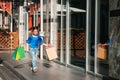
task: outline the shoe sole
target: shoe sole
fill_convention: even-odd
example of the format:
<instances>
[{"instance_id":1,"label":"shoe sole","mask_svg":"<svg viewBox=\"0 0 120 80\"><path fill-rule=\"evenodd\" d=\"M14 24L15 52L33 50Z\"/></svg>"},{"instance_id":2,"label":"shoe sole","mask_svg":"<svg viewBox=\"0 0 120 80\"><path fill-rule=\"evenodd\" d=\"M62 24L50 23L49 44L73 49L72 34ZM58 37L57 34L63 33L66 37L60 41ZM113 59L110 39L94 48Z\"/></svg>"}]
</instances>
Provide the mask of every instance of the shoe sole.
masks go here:
<instances>
[{"instance_id":1,"label":"shoe sole","mask_svg":"<svg viewBox=\"0 0 120 80\"><path fill-rule=\"evenodd\" d=\"M33 69L33 73L36 73L38 71L34 71Z\"/></svg>"},{"instance_id":2,"label":"shoe sole","mask_svg":"<svg viewBox=\"0 0 120 80\"><path fill-rule=\"evenodd\" d=\"M39 70L37 69L36 69L31 70L35 73Z\"/></svg>"}]
</instances>

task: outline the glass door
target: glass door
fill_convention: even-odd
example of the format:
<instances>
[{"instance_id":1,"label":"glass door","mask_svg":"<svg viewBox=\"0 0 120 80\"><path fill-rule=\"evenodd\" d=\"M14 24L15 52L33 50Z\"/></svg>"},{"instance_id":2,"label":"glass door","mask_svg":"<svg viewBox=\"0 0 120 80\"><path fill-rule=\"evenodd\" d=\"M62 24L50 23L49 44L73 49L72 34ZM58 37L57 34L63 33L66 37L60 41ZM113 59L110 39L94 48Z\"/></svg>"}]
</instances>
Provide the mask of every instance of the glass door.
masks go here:
<instances>
[{"instance_id":1,"label":"glass door","mask_svg":"<svg viewBox=\"0 0 120 80\"><path fill-rule=\"evenodd\" d=\"M97 63L96 61L97 67L97 72L98 74L107 75L108 77L109 69L108 57L109 53L108 50L109 44L108 29L109 31L108 27L109 21L108 23L109 19L109 0L105 0L103 1L101 0L99 3L99 17L100 15L99 20L99 26L98 31L99 29L98 33L98 37L99 35L98 40L98 44L97 48L98 46L97 51ZM105 52L102 51L103 49L104 51Z\"/></svg>"},{"instance_id":2,"label":"glass door","mask_svg":"<svg viewBox=\"0 0 120 80\"><path fill-rule=\"evenodd\" d=\"M65 9L66 4L66 0L58 0L57 5L58 8L57 13L57 52L59 57L58 60L59 62L65 64L66 62L66 7Z\"/></svg>"},{"instance_id":3,"label":"glass door","mask_svg":"<svg viewBox=\"0 0 120 80\"><path fill-rule=\"evenodd\" d=\"M57 14L57 49L59 57L59 59L58 59L60 62L65 64L68 65L68 64L74 66L85 68L85 64L86 62L85 57L86 59L85 54L85 47L86 43L85 45L86 38L85 40L86 36L86 10L85 12L86 6L86 1L84 0L58 0L58 4L57 5L58 9Z\"/></svg>"},{"instance_id":4,"label":"glass door","mask_svg":"<svg viewBox=\"0 0 120 80\"><path fill-rule=\"evenodd\" d=\"M94 71L95 67L95 0L87 0L87 11L86 16L87 14L87 19L86 32L87 30L86 35L86 71L88 71L94 73L95 69Z\"/></svg>"},{"instance_id":5,"label":"glass door","mask_svg":"<svg viewBox=\"0 0 120 80\"><path fill-rule=\"evenodd\" d=\"M57 15L57 28L58 26L57 31L57 49L59 57L58 61L59 60L62 64L63 63L67 65L68 64L80 67L85 68L85 60L86 62L85 57L86 59L85 54L85 40L86 42L85 38L86 34L84 33L86 33L85 29L86 23L86 10L85 12L86 6L86 1L84 0L77 1L73 0L58 0L58 5L57 3L58 8Z\"/></svg>"},{"instance_id":6,"label":"glass door","mask_svg":"<svg viewBox=\"0 0 120 80\"><path fill-rule=\"evenodd\" d=\"M108 39L108 13L109 11L108 4L109 6L108 2L110 1L106 0L104 1L92 0L87 0L87 9L86 7L87 11L87 17L86 24L87 22L86 29L86 71L94 74L107 75L108 75L109 68L108 59L107 45ZM106 49L106 53L104 54L103 55L99 48L104 48Z\"/></svg>"},{"instance_id":7,"label":"glass door","mask_svg":"<svg viewBox=\"0 0 120 80\"><path fill-rule=\"evenodd\" d=\"M70 55L69 53L70 57L69 55L70 59L70 63L71 65L83 68L85 68L86 58L85 50L87 49L85 49L86 43L85 45L86 41L86 0L70 0L70 4L69 2L70 8L69 6L70 11L69 16L70 14L69 18L70 16L69 21L70 21L69 26L69 36L70 36L68 40L70 41L69 43L70 49L69 47L70 51Z\"/></svg>"}]
</instances>

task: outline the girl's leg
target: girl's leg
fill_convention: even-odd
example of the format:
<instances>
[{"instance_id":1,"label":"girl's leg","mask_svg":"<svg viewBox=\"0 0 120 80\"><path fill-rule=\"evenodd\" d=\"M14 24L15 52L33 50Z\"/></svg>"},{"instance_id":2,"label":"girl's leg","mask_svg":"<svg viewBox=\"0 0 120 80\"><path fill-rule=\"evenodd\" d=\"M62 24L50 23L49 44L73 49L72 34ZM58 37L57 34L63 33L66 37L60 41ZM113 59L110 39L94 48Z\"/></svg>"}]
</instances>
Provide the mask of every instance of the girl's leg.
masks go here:
<instances>
[{"instance_id":1,"label":"girl's leg","mask_svg":"<svg viewBox=\"0 0 120 80\"><path fill-rule=\"evenodd\" d=\"M38 53L38 48L35 48L36 58L37 61Z\"/></svg>"},{"instance_id":2,"label":"girl's leg","mask_svg":"<svg viewBox=\"0 0 120 80\"><path fill-rule=\"evenodd\" d=\"M30 50L30 54L32 58L32 68L36 67L36 49L32 48Z\"/></svg>"}]
</instances>

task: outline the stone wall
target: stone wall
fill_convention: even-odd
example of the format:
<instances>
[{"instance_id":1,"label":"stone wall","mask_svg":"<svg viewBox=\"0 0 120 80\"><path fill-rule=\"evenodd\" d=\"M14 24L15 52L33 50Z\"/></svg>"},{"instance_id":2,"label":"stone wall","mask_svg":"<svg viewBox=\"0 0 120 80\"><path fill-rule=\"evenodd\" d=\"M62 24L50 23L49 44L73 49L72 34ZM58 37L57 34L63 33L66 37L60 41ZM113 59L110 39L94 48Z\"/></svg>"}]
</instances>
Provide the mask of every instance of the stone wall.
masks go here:
<instances>
[{"instance_id":1,"label":"stone wall","mask_svg":"<svg viewBox=\"0 0 120 80\"><path fill-rule=\"evenodd\" d=\"M120 55L119 57L120 51L119 52L120 47L119 49L120 43L120 0L109 0L109 7L110 11L109 26L109 31L110 43L109 58L109 75L112 77L120 79Z\"/></svg>"}]
</instances>

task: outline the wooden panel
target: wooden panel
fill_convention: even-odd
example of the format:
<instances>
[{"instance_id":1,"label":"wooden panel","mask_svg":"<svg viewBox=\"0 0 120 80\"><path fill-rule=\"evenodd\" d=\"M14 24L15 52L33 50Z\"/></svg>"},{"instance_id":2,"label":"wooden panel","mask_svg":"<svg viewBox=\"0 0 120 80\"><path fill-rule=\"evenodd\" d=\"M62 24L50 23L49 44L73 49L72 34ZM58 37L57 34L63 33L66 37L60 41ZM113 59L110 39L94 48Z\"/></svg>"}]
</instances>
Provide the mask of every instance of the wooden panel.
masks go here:
<instances>
[{"instance_id":1,"label":"wooden panel","mask_svg":"<svg viewBox=\"0 0 120 80\"><path fill-rule=\"evenodd\" d=\"M86 41L85 36L85 32L80 32L76 34L73 34L72 32L70 43L71 49L85 49L85 39ZM58 33L57 36L57 48L60 49L60 40L61 42L60 37L60 33ZM65 33L61 34L63 35L63 46L64 50L65 48L66 43L65 45L66 41L66 39L65 41L66 37Z\"/></svg>"},{"instance_id":2,"label":"wooden panel","mask_svg":"<svg viewBox=\"0 0 120 80\"><path fill-rule=\"evenodd\" d=\"M11 49L12 46L12 49L16 48L18 45L18 33L16 32L12 32L8 33L7 35L5 35L1 33L0 34L0 48L3 49Z\"/></svg>"},{"instance_id":3,"label":"wooden panel","mask_svg":"<svg viewBox=\"0 0 120 80\"><path fill-rule=\"evenodd\" d=\"M71 55L78 56L85 56L85 49L86 43L85 45L86 37L85 32L77 31L71 31L71 35L70 38L71 36L70 41L70 48L71 52L70 50L71 54ZM57 33L57 45L58 53L60 53L59 49L60 51L60 41L61 41L60 37L60 33ZM62 34L63 38L63 49L65 52L66 46L66 34L64 33Z\"/></svg>"}]
</instances>

